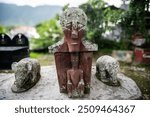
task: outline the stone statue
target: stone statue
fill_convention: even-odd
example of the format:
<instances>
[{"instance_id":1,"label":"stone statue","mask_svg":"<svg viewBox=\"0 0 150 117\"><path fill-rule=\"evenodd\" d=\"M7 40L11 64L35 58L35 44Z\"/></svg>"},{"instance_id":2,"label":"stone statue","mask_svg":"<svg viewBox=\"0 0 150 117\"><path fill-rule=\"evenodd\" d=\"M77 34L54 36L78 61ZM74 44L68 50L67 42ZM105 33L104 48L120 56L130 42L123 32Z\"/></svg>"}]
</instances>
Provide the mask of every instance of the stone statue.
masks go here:
<instances>
[{"instance_id":1,"label":"stone statue","mask_svg":"<svg viewBox=\"0 0 150 117\"><path fill-rule=\"evenodd\" d=\"M119 81L117 79L117 74L118 74L120 70L119 66L119 62L114 58L110 56L106 55L99 57L96 62L96 75L98 78L99 79L103 82L108 85L115 86L119 86Z\"/></svg>"},{"instance_id":2,"label":"stone statue","mask_svg":"<svg viewBox=\"0 0 150 117\"><path fill-rule=\"evenodd\" d=\"M41 76L40 73L40 65L38 61L39 60L29 58L25 58L23 59L18 62L14 62L12 65L12 69L15 73L15 81L11 88L13 92L18 93L23 92L31 88L37 83Z\"/></svg>"},{"instance_id":3,"label":"stone statue","mask_svg":"<svg viewBox=\"0 0 150 117\"><path fill-rule=\"evenodd\" d=\"M74 7L65 10L60 17L60 23L62 27L64 34L64 41L61 41L49 47L50 52L54 51L56 67L60 91L62 93L68 93L68 97L82 97L90 92L91 73L92 59L92 52L97 50L97 46L93 44L87 42L83 42L83 39L86 26L87 22L87 17L82 9Z\"/></svg>"},{"instance_id":4,"label":"stone statue","mask_svg":"<svg viewBox=\"0 0 150 117\"><path fill-rule=\"evenodd\" d=\"M68 97L83 97L84 95L84 85L83 74L83 70L78 68L79 62L78 53L73 53L71 54L71 58L72 68L68 70L67 71L67 85Z\"/></svg>"}]
</instances>

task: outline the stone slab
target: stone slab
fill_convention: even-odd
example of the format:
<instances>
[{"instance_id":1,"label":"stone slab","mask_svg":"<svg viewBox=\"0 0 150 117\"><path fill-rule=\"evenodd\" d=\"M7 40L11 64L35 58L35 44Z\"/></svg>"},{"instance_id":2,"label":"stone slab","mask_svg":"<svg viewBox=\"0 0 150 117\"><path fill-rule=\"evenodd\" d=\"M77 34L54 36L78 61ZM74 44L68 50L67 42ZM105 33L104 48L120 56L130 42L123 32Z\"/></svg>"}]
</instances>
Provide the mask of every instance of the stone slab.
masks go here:
<instances>
[{"instance_id":1,"label":"stone slab","mask_svg":"<svg viewBox=\"0 0 150 117\"><path fill-rule=\"evenodd\" d=\"M131 79L122 74L123 73L118 74L119 82L120 80L121 86L119 87L115 87L109 86L104 84L95 77L95 73L96 69L94 65L92 68L92 72L91 87L91 93L83 98L68 98L67 94L61 93L59 93L59 89L57 77L56 73L56 69L54 65L50 66L46 66L42 67L41 72L41 78L37 84L31 89L26 92L20 93L12 93L11 88L12 85L15 79L14 73L0 73L0 99L3 100L72 100L76 99L89 100L125 100L136 99L140 99L142 94L141 93L140 89L137 86L135 82Z\"/></svg>"}]
</instances>

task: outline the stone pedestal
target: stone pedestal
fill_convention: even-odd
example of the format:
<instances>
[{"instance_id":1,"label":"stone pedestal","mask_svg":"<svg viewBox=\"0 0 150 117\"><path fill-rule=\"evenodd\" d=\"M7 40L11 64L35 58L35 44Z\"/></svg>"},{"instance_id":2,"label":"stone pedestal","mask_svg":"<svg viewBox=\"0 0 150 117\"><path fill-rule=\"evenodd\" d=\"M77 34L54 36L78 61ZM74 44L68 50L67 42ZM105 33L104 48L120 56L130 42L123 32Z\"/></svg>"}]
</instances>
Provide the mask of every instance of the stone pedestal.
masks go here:
<instances>
[{"instance_id":1,"label":"stone pedestal","mask_svg":"<svg viewBox=\"0 0 150 117\"><path fill-rule=\"evenodd\" d=\"M41 78L37 84L31 89L26 92L20 93L18 94L12 93L10 85L11 86L13 83L15 78L14 73L4 73L0 72L0 100L45 100L70 100L73 98L68 98L68 96L66 94L62 93L59 92L59 87L57 79L57 75L56 70L54 65L52 66L42 67L41 72ZM130 78L129 78L122 74L118 74L118 78L121 84L122 85L118 87L114 87L106 85L97 79L95 76L96 69L94 65L92 68L91 81L91 90L90 94L86 94L84 98L78 98L76 99L95 100L126 100L137 99L141 99L141 92L134 81Z\"/></svg>"}]
</instances>

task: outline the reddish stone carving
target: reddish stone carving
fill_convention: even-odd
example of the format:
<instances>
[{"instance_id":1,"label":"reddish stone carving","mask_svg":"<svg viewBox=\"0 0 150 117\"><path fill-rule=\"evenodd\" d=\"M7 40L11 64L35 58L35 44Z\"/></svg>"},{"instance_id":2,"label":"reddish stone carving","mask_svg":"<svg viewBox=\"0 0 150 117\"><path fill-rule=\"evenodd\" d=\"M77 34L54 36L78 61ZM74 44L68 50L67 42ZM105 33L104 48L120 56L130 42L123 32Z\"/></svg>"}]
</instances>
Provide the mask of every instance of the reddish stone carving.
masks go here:
<instances>
[{"instance_id":1,"label":"reddish stone carving","mask_svg":"<svg viewBox=\"0 0 150 117\"><path fill-rule=\"evenodd\" d=\"M60 90L60 92L68 93L68 97L83 97L85 93L89 93L90 91L91 74L92 58L92 53L93 49L86 48L82 41L83 36L84 38L84 33L87 20L85 13L80 9L78 8L69 8L63 13L60 19L60 22L64 32L64 41L61 45L59 41L59 44L56 44L57 47L52 46L50 47L49 48L50 51L55 50L54 54L55 56L56 67L57 71L58 79ZM92 45L91 43L89 47ZM93 50L97 50L97 48Z\"/></svg>"},{"instance_id":2,"label":"reddish stone carving","mask_svg":"<svg viewBox=\"0 0 150 117\"><path fill-rule=\"evenodd\" d=\"M57 73L60 89L60 92L64 92L64 93L66 92L67 94L67 71L71 70L72 69L71 56L72 53L66 52L57 52L53 55L55 55L55 58ZM83 71L83 75L84 87L84 93L89 93L90 89L91 75L92 58L92 52L88 52L84 51L86 52L79 52L79 56L78 54L79 59L78 68Z\"/></svg>"},{"instance_id":3,"label":"reddish stone carving","mask_svg":"<svg viewBox=\"0 0 150 117\"><path fill-rule=\"evenodd\" d=\"M68 70L67 71L67 88L68 96L71 97L82 97L84 94L84 84L83 75L83 71L81 68L80 70L78 66L79 62L79 58L78 53L71 53L71 60L72 68Z\"/></svg>"}]
</instances>

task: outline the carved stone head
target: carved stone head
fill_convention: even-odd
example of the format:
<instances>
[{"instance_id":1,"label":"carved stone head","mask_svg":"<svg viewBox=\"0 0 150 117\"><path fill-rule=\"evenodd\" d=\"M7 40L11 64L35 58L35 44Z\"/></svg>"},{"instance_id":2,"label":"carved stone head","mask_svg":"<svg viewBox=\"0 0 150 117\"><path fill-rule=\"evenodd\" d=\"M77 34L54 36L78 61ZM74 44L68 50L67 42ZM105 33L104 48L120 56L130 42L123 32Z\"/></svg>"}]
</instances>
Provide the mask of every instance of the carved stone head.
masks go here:
<instances>
[{"instance_id":1,"label":"carved stone head","mask_svg":"<svg viewBox=\"0 0 150 117\"><path fill-rule=\"evenodd\" d=\"M20 63L14 62L12 65L12 69L15 73L15 85L20 88L21 86L22 88L25 84L28 76L31 72L32 68L32 65L31 64L23 63L18 62Z\"/></svg>"},{"instance_id":2,"label":"carved stone head","mask_svg":"<svg viewBox=\"0 0 150 117\"><path fill-rule=\"evenodd\" d=\"M25 58L23 59L18 62L14 62L12 65L12 70L14 71L15 77L15 81L11 88L13 92L18 93L23 92L33 87L37 82L40 78L40 65L38 61L39 60L29 58Z\"/></svg>"},{"instance_id":3,"label":"carved stone head","mask_svg":"<svg viewBox=\"0 0 150 117\"><path fill-rule=\"evenodd\" d=\"M60 17L60 23L64 32L65 40L65 42L67 42L69 50L69 52L78 52L80 49L80 44L84 35L84 32L86 27L87 21L87 17L82 9L77 8L75 7L71 7L73 8L68 8L68 9L64 11Z\"/></svg>"},{"instance_id":4,"label":"carved stone head","mask_svg":"<svg viewBox=\"0 0 150 117\"><path fill-rule=\"evenodd\" d=\"M96 75L98 79L99 79L104 83L111 86L119 86L120 84L118 80L117 74L120 72L119 62L117 61L118 60L110 56L106 55L103 56L99 57L96 62Z\"/></svg>"}]
</instances>

